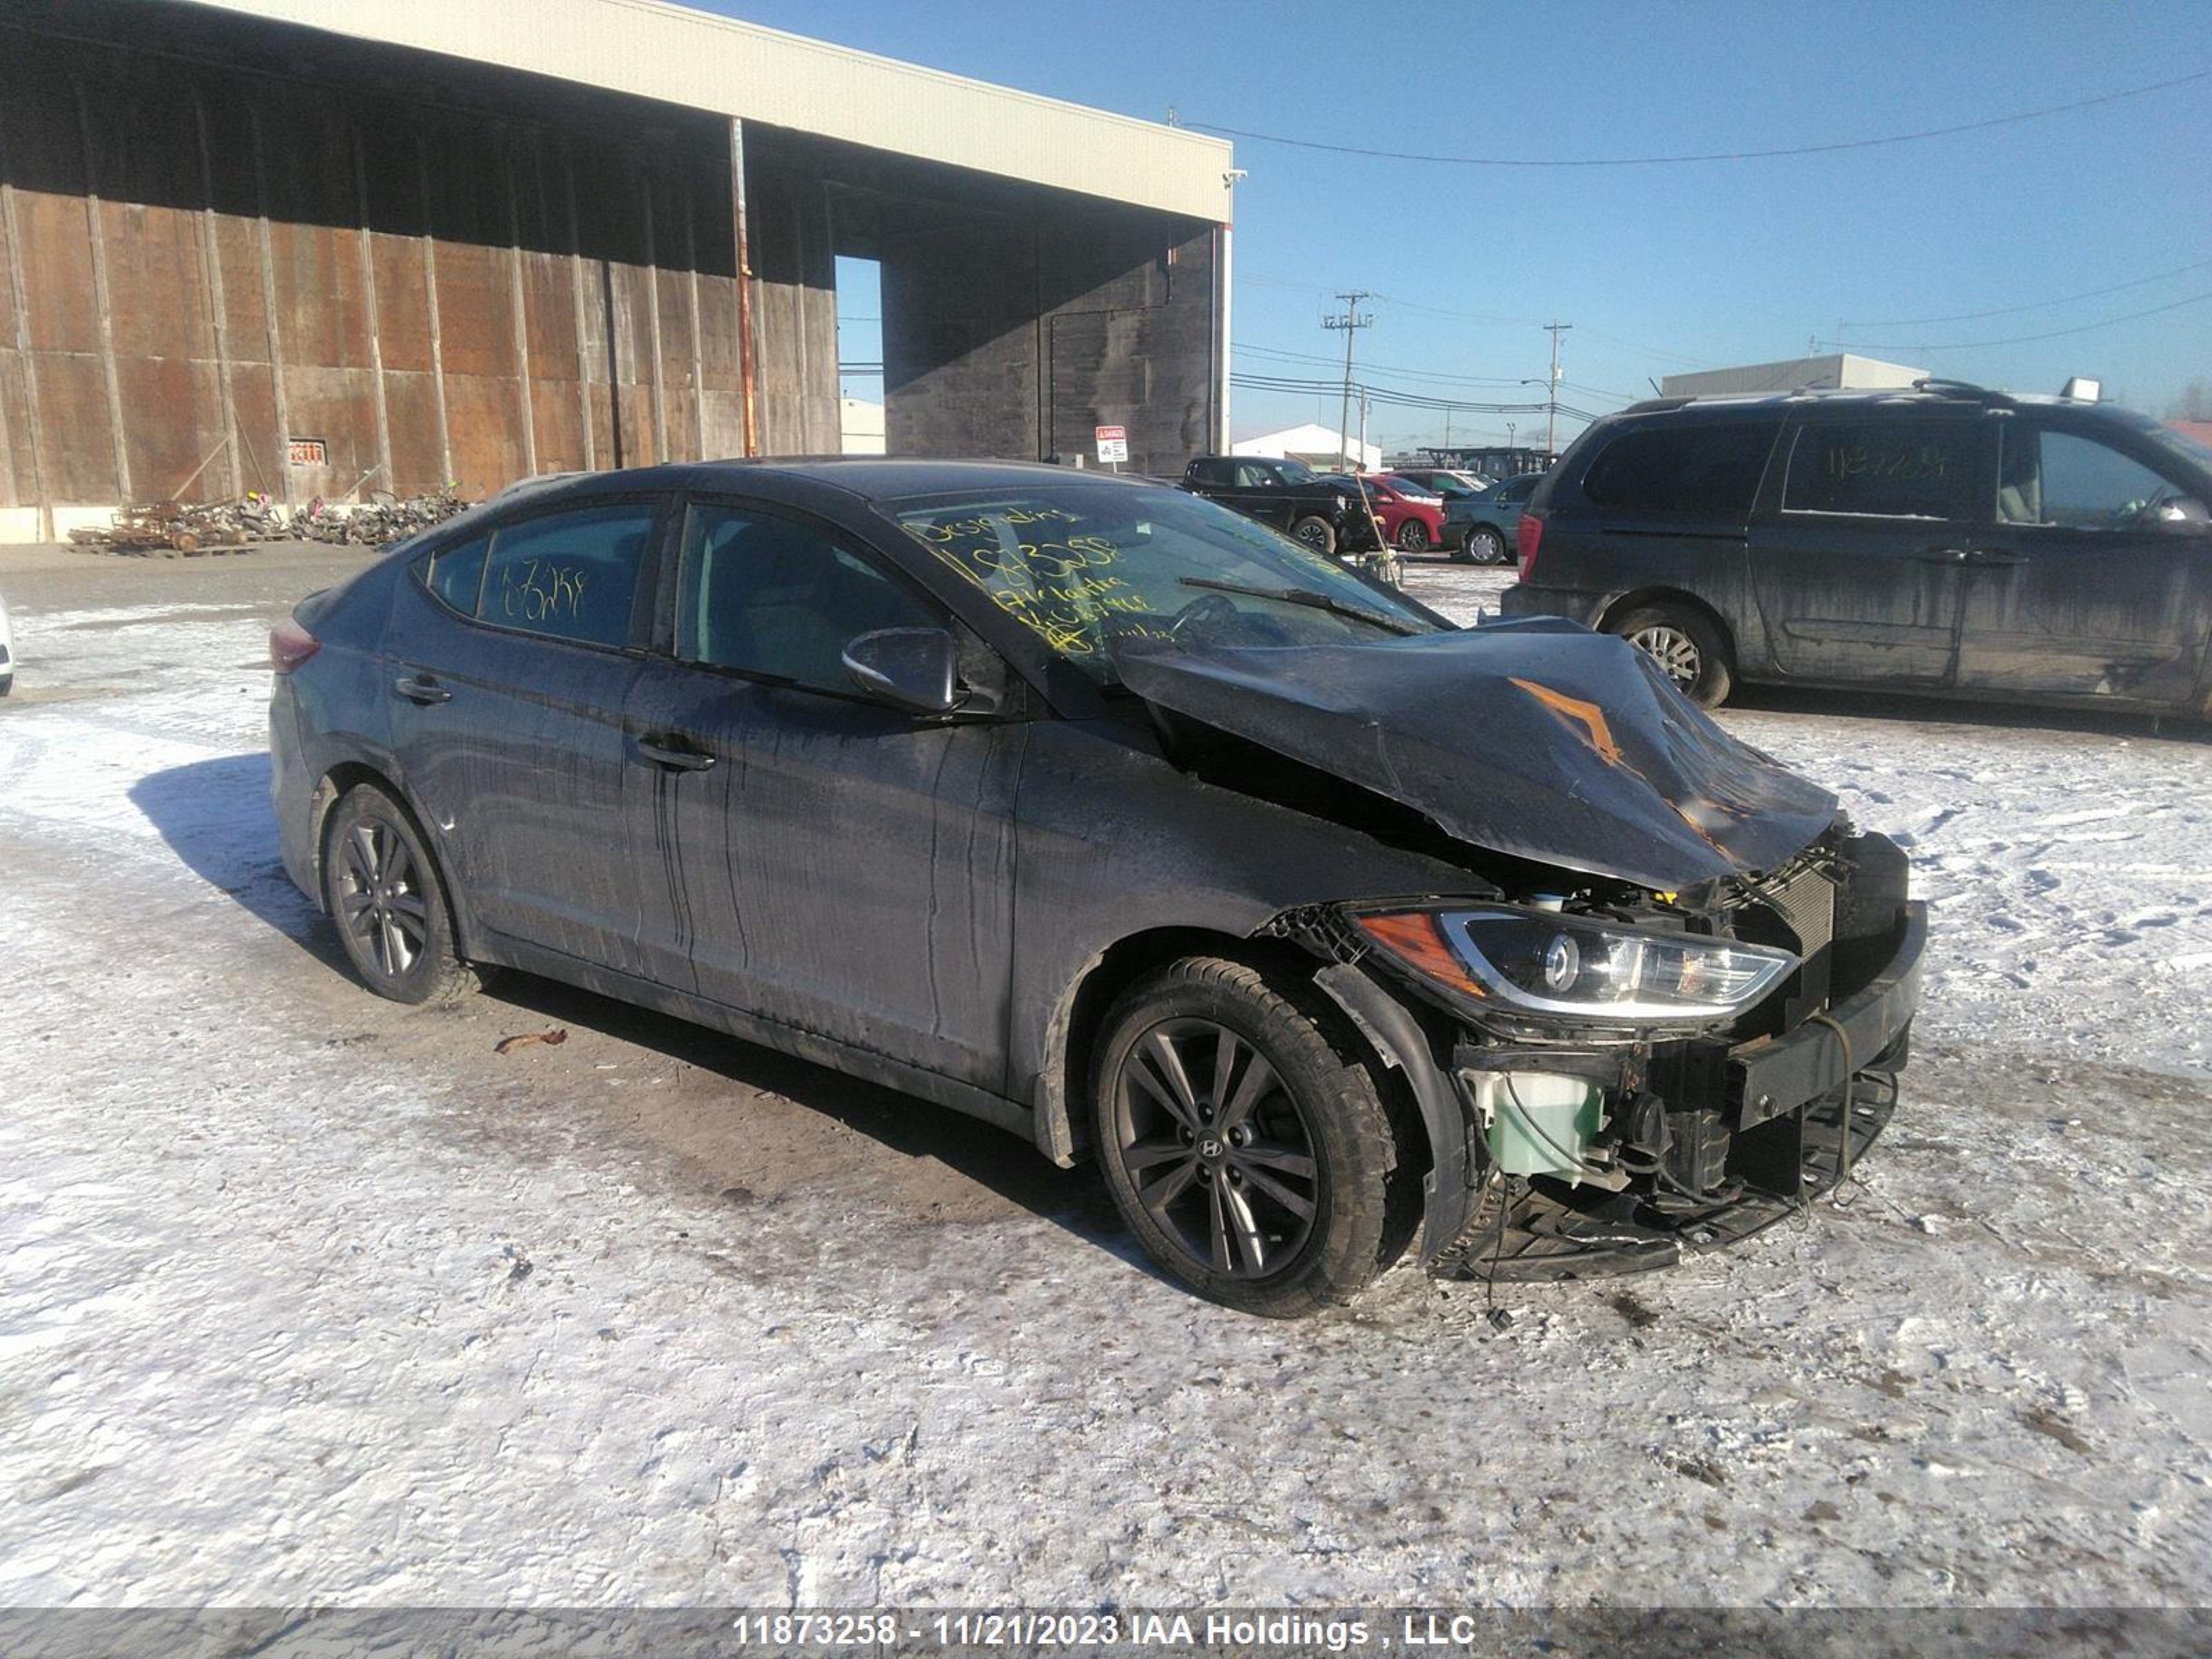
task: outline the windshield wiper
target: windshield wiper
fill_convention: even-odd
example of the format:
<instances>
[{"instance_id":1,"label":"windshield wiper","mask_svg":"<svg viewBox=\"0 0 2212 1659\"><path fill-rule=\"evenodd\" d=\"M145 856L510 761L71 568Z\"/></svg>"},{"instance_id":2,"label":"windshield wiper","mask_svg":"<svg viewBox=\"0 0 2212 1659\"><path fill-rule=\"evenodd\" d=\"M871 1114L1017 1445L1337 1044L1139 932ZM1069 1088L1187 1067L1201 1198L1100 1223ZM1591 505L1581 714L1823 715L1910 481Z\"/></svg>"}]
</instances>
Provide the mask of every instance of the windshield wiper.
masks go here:
<instances>
[{"instance_id":1,"label":"windshield wiper","mask_svg":"<svg viewBox=\"0 0 2212 1659\"><path fill-rule=\"evenodd\" d=\"M1270 588L1203 578L1185 577L1178 579L1179 586L1256 598L1304 606L1364 623L1399 635L1412 635L1426 630L1411 623L1347 603L1316 590L1296 587Z\"/></svg>"}]
</instances>

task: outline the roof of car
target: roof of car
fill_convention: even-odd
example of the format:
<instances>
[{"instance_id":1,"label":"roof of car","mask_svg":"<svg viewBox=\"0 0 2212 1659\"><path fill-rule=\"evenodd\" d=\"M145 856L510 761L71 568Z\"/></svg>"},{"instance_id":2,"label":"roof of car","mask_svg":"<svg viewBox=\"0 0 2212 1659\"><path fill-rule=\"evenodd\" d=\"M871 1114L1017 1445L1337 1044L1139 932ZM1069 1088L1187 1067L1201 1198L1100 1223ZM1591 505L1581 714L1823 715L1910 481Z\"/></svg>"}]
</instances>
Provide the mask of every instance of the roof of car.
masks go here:
<instances>
[{"instance_id":1,"label":"roof of car","mask_svg":"<svg viewBox=\"0 0 2212 1659\"><path fill-rule=\"evenodd\" d=\"M1957 381L1930 379L1910 386L1882 388L1802 388L1784 392L1732 392L1661 397L1640 401L1616 412L1620 416L1661 414L1686 409L1735 412L1817 404L1824 405L1869 405L1969 404L1994 406L2046 405L2092 408L2100 405L2086 400L2045 394L2008 392Z\"/></svg>"},{"instance_id":2,"label":"roof of car","mask_svg":"<svg viewBox=\"0 0 2212 1659\"><path fill-rule=\"evenodd\" d=\"M615 471L558 474L523 480L502 494L508 496L558 484L605 489L741 488L745 482L799 481L839 488L861 499L878 500L963 491L1034 488L1048 481L1152 488L1157 479L1039 463L999 460L945 460L881 457L807 456L667 463Z\"/></svg>"}]
</instances>

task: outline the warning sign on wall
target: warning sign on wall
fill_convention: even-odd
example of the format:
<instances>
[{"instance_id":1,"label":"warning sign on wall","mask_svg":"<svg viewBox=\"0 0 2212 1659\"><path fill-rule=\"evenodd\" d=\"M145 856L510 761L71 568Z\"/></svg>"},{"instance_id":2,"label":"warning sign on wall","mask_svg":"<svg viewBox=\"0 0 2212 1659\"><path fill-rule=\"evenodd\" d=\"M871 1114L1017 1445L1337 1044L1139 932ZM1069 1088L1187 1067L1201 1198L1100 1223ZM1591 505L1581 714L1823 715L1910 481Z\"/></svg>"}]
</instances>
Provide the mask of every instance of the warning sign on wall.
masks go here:
<instances>
[{"instance_id":1,"label":"warning sign on wall","mask_svg":"<svg viewBox=\"0 0 2212 1659\"><path fill-rule=\"evenodd\" d=\"M1126 463L1129 458L1126 428L1120 425L1098 425L1094 428L1097 457L1101 465Z\"/></svg>"},{"instance_id":2,"label":"warning sign on wall","mask_svg":"<svg viewBox=\"0 0 2212 1659\"><path fill-rule=\"evenodd\" d=\"M320 438L292 437L288 441L287 459L289 465L296 467L321 467L327 465L327 441Z\"/></svg>"}]
</instances>

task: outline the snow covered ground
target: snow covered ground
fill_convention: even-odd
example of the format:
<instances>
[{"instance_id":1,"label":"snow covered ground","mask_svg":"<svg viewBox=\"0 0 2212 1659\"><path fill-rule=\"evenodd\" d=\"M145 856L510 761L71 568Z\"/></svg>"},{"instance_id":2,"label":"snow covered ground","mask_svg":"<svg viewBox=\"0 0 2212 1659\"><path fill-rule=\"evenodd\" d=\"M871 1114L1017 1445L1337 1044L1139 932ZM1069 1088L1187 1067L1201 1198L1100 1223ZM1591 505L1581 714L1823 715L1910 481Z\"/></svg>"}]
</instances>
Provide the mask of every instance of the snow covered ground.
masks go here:
<instances>
[{"instance_id":1,"label":"snow covered ground","mask_svg":"<svg viewBox=\"0 0 2212 1659\"><path fill-rule=\"evenodd\" d=\"M262 732L267 623L348 560L271 553L248 562L0 568L25 665L0 733L0 1604L1543 1602L2190 1603L2212 1597L2212 1211L2207 969L2212 969L2212 750L2201 734L2125 721L1753 698L1725 723L1839 789L1863 822L1910 839L1937 926L1916 1068L1856 1202L1657 1277L1510 1291L1511 1329L1487 1327L1480 1291L1395 1273L1358 1309L1293 1327L1242 1320L1194 1300L1145 1271L1088 1173L1054 1171L1019 1142L897 1096L543 982L519 979L450 1014L401 1011L356 988L327 931L277 871ZM1505 574L1422 565L1414 587L1463 614ZM498 1038L556 1024L572 1039L495 1056Z\"/></svg>"}]
</instances>

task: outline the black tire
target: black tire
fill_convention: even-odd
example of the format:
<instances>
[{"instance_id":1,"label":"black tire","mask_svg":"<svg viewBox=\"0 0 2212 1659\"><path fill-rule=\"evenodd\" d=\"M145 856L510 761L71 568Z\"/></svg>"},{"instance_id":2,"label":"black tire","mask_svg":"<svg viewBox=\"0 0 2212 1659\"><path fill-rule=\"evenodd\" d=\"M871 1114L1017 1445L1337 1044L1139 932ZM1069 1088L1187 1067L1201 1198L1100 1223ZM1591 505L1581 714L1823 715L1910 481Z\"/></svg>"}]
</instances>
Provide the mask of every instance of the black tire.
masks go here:
<instances>
[{"instance_id":1,"label":"black tire","mask_svg":"<svg viewBox=\"0 0 2212 1659\"><path fill-rule=\"evenodd\" d=\"M410 1005L453 1002L480 988L481 975L455 953L451 915L441 875L410 812L380 787L362 783L350 790L331 808L325 832L322 865L325 902L353 968L370 990L390 1000Z\"/></svg>"},{"instance_id":2,"label":"black tire","mask_svg":"<svg viewBox=\"0 0 2212 1659\"><path fill-rule=\"evenodd\" d=\"M1480 564L1493 566L1505 562L1508 556L1508 548L1503 532L1494 526L1479 523L1470 526L1462 545L1462 552L1468 561Z\"/></svg>"},{"instance_id":3,"label":"black tire","mask_svg":"<svg viewBox=\"0 0 2212 1659\"><path fill-rule=\"evenodd\" d=\"M1724 703L1733 687L1732 654L1724 635L1705 613L1686 605L1662 604L1638 608L1613 621L1608 629L1647 652L1684 693L1705 708L1716 708Z\"/></svg>"},{"instance_id":4,"label":"black tire","mask_svg":"<svg viewBox=\"0 0 2212 1659\"><path fill-rule=\"evenodd\" d=\"M1402 523L1395 539L1399 548L1407 553L1425 552L1431 544L1425 523L1418 519L1408 519Z\"/></svg>"},{"instance_id":5,"label":"black tire","mask_svg":"<svg viewBox=\"0 0 2212 1659\"><path fill-rule=\"evenodd\" d=\"M1121 994L1103 1021L1091 1089L1097 1145L1109 1188L1125 1219L1161 1269L1209 1298L1247 1313L1287 1319L1350 1301L1405 1250L1420 1198L1380 1089L1354 1031L1310 988L1275 985L1255 969L1227 960L1190 957L1157 969Z\"/></svg>"},{"instance_id":6,"label":"black tire","mask_svg":"<svg viewBox=\"0 0 2212 1659\"><path fill-rule=\"evenodd\" d=\"M1325 556L1334 555L1337 547L1337 533L1327 519L1310 514L1294 521L1289 533Z\"/></svg>"}]
</instances>

